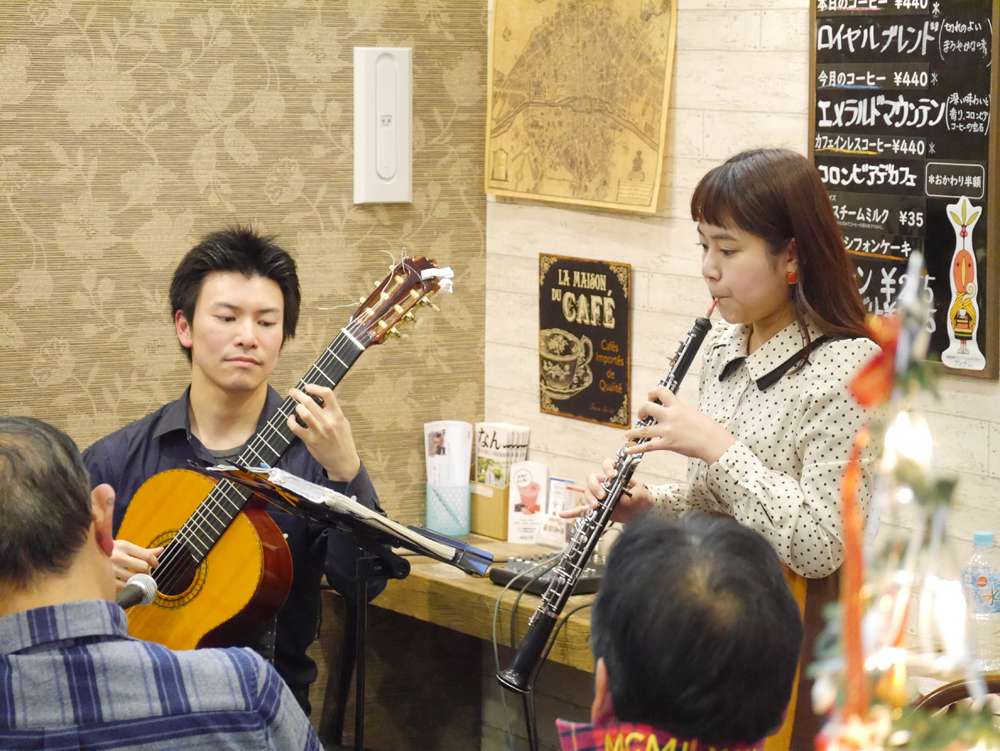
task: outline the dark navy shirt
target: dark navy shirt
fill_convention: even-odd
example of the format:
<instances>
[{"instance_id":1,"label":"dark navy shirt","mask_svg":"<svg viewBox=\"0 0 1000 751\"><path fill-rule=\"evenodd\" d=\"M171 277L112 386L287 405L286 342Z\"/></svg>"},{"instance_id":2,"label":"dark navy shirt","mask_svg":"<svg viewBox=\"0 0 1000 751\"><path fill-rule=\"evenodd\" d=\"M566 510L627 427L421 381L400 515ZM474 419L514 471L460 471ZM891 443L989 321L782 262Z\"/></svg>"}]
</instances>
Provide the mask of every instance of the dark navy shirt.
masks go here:
<instances>
[{"instance_id":1,"label":"dark navy shirt","mask_svg":"<svg viewBox=\"0 0 1000 751\"><path fill-rule=\"evenodd\" d=\"M348 599L356 594L356 559L360 551L338 531L313 524L271 506L268 511L286 537L293 561L294 571L291 592L278 614L274 665L302 702L305 689L316 679L317 671L314 661L306 655L306 650L316 637L320 613L319 585L324 572L330 585ZM116 534L131 500L141 485L154 474L171 469L190 469L192 461L216 463L212 453L190 432L189 388L179 399L101 439L88 448L83 455L93 486L108 482L115 490L114 530ZM311 482L321 484L349 496L368 507L380 510L376 493L364 465L350 483L332 481L300 440L294 440L275 466ZM269 387L264 409L258 421L258 432L284 401L277 391ZM370 584L369 594L373 597L385 587L386 579Z\"/></svg>"}]
</instances>

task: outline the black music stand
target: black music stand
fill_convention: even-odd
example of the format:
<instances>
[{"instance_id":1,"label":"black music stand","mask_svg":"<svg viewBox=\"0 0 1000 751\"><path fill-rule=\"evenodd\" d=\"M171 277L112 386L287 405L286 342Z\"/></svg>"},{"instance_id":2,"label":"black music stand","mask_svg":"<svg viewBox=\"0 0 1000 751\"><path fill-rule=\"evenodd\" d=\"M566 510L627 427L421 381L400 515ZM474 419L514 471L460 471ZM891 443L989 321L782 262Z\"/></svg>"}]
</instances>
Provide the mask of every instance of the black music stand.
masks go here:
<instances>
[{"instance_id":1,"label":"black music stand","mask_svg":"<svg viewBox=\"0 0 1000 751\"><path fill-rule=\"evenodd\" d=\"M403 579L409 574L410 565L407 560L380 545L372 546L383 549L376 552L368 548L355 538L363 552L357 559L357 581L356 600L353 604L345 598L346 610L344 647L341 657L341 672L336 714L333 724L324 735L334 744L326 747L346 751L367 751L363 745L367 614L370 584L385 575L390 578ZM350 747L341 744L346 713L347 694L349 690L352 673L354 673L356 699L354 745Z\"/></svg>"},{"instance_id":2,"label":"black music stand","mask_svg":"<svg viewBox=\"0 0 1000 751\"><path fill-rule=\"evenodd\" d=\"M265 468L236 467L225 465L210 467L194 465L198 471L216 479L229 481L244 487L281 509L312 521L338 529L363 551L357 559L357 589L354 607L354 650L356 698L354 751L365 751L363 744L366 630L370 584L380 577L403 579L410 573L410 562L393 551L393 547L406 549L453 565L470 574L483 576L494 559L492 554L429 530L406 527L330 489L311 483L282 470ZM338 719L330 733L337 744L341 741L350 673L342 670L338 706ZM347 604L348 621L352 620L351 603ZM347 637L342 662L347 658ZM345 637L349 636L348 624L345 620ZM346 751L349 747L335 746Z\"/></svg>"}]
</instances>

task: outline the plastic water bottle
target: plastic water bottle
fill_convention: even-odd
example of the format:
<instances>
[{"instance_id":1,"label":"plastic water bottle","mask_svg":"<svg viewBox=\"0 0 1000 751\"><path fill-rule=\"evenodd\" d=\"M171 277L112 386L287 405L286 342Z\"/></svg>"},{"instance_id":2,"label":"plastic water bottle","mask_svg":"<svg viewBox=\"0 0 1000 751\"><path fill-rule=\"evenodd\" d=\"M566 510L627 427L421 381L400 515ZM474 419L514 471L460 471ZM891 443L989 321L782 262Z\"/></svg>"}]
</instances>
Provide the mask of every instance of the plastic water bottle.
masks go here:
<instances>
[{"instance_id":1,"label":"plastic water bottle","mask_svg":"<svg viewBox=\"0 0 1000 751\"><path fill-rule=\"evenodd\" d=\"M968 610L968 630L974 658L978 660L980 669L984 672L995 672L1000 670L1000 555L994 545L994 536L992 532L978 531L974 533L974 551L963 570L963 590Z\"/></svg>"}]
</instances>

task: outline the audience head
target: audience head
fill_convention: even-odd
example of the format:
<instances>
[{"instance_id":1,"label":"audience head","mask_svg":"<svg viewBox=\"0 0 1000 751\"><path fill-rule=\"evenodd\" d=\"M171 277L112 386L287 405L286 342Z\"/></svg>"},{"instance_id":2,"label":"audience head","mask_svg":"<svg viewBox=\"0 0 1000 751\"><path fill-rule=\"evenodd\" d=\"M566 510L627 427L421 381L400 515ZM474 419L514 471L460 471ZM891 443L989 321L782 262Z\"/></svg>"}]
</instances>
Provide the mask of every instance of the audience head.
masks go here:
<instances>
[{"instance_id":1,"label":"audience head","mask_svg":"<svg viewBox=\"0 0 1000 751\"><path fill-rule=\"evenodd\" d=\"M597 665L593 721L602 724L613 720L661 727L679 737L697 738L700 742L754 744L779 728L790 699L803 636L801 614L785 580L779 558L764 538L731 518L691 514L671 526L649 516L627 527L612 549L592 614L592 644Z\"/></svg>"},{"instance_id":2,"label":"audience head","mask_svg":"<svg viewBox=\"0 0 1000 751\"><path fill-rule=\"evenodd\" d=\"M96 588L114 598L114 582L109 558L105 562L97 554L99 548L103 557L110 556L112 546L111 523L114 496L109 486L103 485L91 492L89 477L76 444L65 433L39 420L25 417L0 417L0 516L3 520L3 532L0 536L0 588L6 596L36 590L47 581L68 575L83 555L107 572L107 578L96 581Z\"/></svg>"},{"instance_id":3,"label":"audience head","mask_svg":"<svg viewBox=\"0 0 1000 751\"><path fill-rule=\"evenodd\" d=\"M282 342L294 336L299 316L301 293L295 263L291 256L275 242L274 236L262 236L250 227L233 227L206 235L183 258L174 272L169 291L172 317L180 311L189 322L194 321L195 310L205 278L212 273L238 273L249 279L263 277L275 282L281 290L284 304ZM187 358L192 359L191 350L184 348Z\"/></svg>"}]
</instances>

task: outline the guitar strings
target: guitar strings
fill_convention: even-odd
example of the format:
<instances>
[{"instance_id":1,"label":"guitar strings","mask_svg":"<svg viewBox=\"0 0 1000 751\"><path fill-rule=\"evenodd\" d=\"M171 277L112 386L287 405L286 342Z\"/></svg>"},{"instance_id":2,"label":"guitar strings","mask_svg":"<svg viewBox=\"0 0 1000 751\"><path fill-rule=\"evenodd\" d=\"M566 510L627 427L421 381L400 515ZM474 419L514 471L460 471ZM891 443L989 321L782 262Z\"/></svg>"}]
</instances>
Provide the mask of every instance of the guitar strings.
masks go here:
<instances>
[{"instance_id":1,"label":"guitar strings","mask_svg":"<svg viewBox=\"0 0 1000 751\"><path fill-rule=\"evenodd\" d=\"M172 541L178 543L175 547L168 544L166 554L158 567L159 578L164 582L159 590L167 591L190 570L185 552L192 547L203 559L214 543L203 540L206 522L217 539L229 526L251 493L244 494L227 479L219 482L206 499L184 525ZM285 437L281 429L288 430L285 421L299 403L288 397L264 427L286 440L286 445L281 452L276 451L257 433L240 455L250 454L258 460L258 464L268 464L260 454L255 443L260 439L275 455L274 462L295 438L294 434ZM336 384L322 369L328 367L336 360L345 368L349 367L337 353L347 356L349 339L341 335L328 347L299 383L299 389L308 381L313 370L321 373L328 382ZM229 503L232 513L228 521L221 518L215 512L222 509L220 496ZM223 525L220 532L208 518L210 513ZM236 492L238 500L234 501L228 496L231 490ZM278 427L274 425L279 415L283 418ZM194 541L200 542L203 550L199 550ZM351 335L358 333L356 329Z\"/></svg>"},{"instance_id":2,"label":"guitar strings","mask_svg":"<svg viewBox=\"0 0 1000 751\"><path fill-rule=\"evenodd\" d=\"M162 582L161 591L171 592L174 585L191 571L191 561L185 553L192 551L199 561L204 558L235 518L251 494L227 480L221 480L182 528L172 541L179 544L169 547L160 567L159 578ZM266 429L282 438L285 445L280 452L269 444L262 434L257 434L240 455L244 461L251 457L256 458L256 462L246 462L261 465L274 463L296 436L288 429L285 421L299 403L287 398L266 425ZM272 456L267 461L261 454L261 443L268 447ZM325 352L319 362L324 368L331 363ZM313 367L299 385L300 389L306 382L314 381L310 376ZM335 357L342 365L346 365L340 357ZM323 374L330 383L334 382Z\"/></svg>"},{"instance_id":3,"label":"guitar strings","mask_svg":"<svg viewBox=\"0 0 1000 751\"><path fill-rule=\"evenodd\" d=\"M214 514L220 503L217 497L213 501L213 496L222 496L235 510L228 523L223 523L222 533L216 531L217 537L221 536L239 513L250 494L227 480L223 480L217 484L188 521L184 523L176 536L168 543L166 553L161 563L153 573L165 582L159 589L164 590L176 583L178 577L185 575L191 569L185 563L183 554L187 549L186 541L207 519L206 513ZM344 366L342 378L351 367L339 357L337 346L343 335L338 335L307 372L299 384L300 389L308 382L315 382L309 375L314 370L335 388L338 382L332 380L322 369L331 364L330 355ZM273 417L265 424L265 428L276 433L286 441L285 450L295 438L294 434L286 437L282 431L288 431L287 425L283 420L277 428L272 424ZM364 328L353 319L342 329L342 333L348 333L352 336L351 343L357 346L356 337ZM278 412L286 420L298 404L287 397L280 406ZM146 621L154 611L143 608L137 613L130 613L130 619L138 625ZM251 438L250 443L241 455L249 453L256 457L262 459L253 444L260 434ZM404 254L401 264L409 273L414 272ZM280 459L281 453L275 451L262 437L261 441L276 454L274 461ZM203 559L210 551L217 540L207 545L205 552L201 554ZM234 491L239 499L236 503L228 497L230 491ZM346 356L348 348L343 341L344 347L338 351ZM354 359L362 353L368 347L362 347ZM414 304L428 294L427 290ZM184 543L172 547L171 542ZM263 460L259 463L268 464Z\"/></svg>"},{"instance_id":4,"label":"guitar strings","mask_svg":"<svg viewBox=\"0 0 1000 751\"><path fill-rule=\"evenodd\" d=\"M186 554L192 547L199 556L197 566L233 521L252 493L244 492L228 480L221 480L213 489L166 547L163 557L153 576L164 584L157 586L160 592L168 591L192 569ZM241 453L241 458L249 453L262 465L268 465L259 452L258 439L276 455L270 462L276 462L296 437L293 432L289 438L281 430L290 432L285 421L299 403L288 396L260 432L254 435ZM315 371L335 388L337 384L324 370L336 361L347 371L350 367L339 355L349 356L350 347L358 348L354 339L365 328L357 321L350 321L301 379L297 387L301 389L307 383L316 381L309 376ZM262 436L268 429L287 442L279 453ZM222 499L228 502L233 512L228 521L219 517L216 511L222 511ZM216 539L206 542L201 538L207 525ZM219 531L209 518L210 513L223 526ZM229 491L235 491L239 500L233 501L229 496ZM193 544L196 539L205 548L202 552ZM275 425L279 414L283 419Z\"/></svg>"},{"instance_id":5,"label":"guitar strings","mask_svg":"<svg viewBox=\"0 0 1000 751\"><path fill-rule=\"evenodd\" d=\"M203 559L232 522L251 494L224 479L219 482L171 541L180 544L172 546L168 544L166 554L155 572L164 583L160 590L166 590L191 569L184 556L188 542ZM299 402L286 397L276 414L284 418L275 428L275 415L266 423L262 431L254 436L241 455L252 454L262 466L268 464L259 453L260 447L253 445L258 441L268 447L274 456L271 461L277 461L296 436L288 430L286 421ZM314 370L334 387L339 383L334 381L321 369L331 364L330 356L344 366L344 375L351 366L338 356L339 335L328 347L299 383L298 387L302 390L306 383L316 381L309 376ZM264 429L276 433L286 444L281 451L275 450L264 437ZM341 332L350 334L351 343L358 346L353 337L364 329L357 321L351 320ZM218 495L230 503L232 513L227 520L219 517L216 512L223 510ZM216 539L201 540L195 533L203 533L207 524ZM209 513L221 523L222 529L218 530L209 518ZM199 550L193 545L194 540L200 541L204 550ZM230 491L237 493L237 502L229 498ZM345 343L339 354L346 354L348 348ZM403 258L402 266L413 272Z\"/></svg>"}]
</instances>

